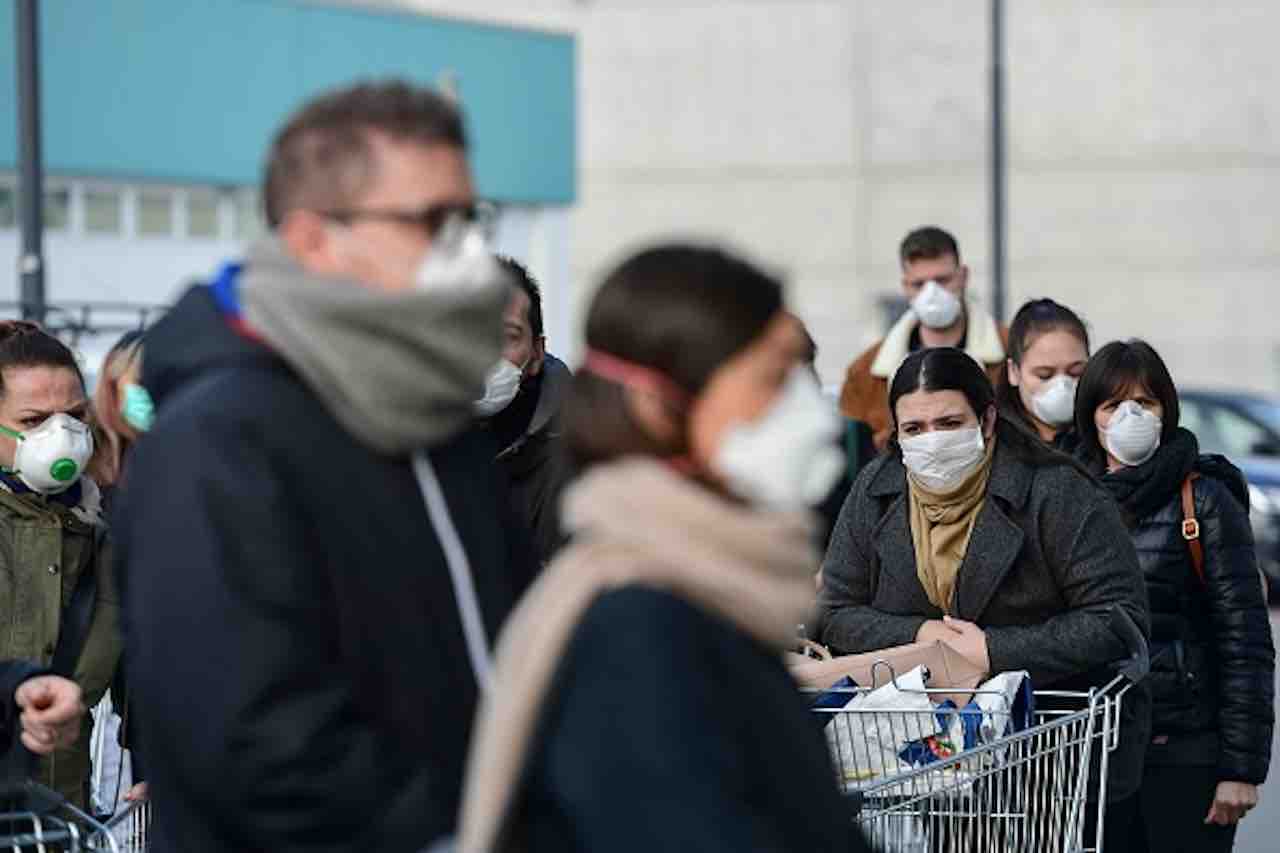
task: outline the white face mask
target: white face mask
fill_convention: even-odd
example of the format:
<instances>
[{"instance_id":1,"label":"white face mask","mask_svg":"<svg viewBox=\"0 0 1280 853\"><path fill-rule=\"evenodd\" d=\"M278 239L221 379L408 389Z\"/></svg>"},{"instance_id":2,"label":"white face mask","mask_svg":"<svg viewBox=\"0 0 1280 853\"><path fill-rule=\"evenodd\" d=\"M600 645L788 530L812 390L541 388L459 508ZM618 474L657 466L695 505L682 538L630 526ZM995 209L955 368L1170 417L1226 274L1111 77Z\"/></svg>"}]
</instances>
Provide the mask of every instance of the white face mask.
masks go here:
<instances>
[{"instance_id":1,"label":"white face mask","mask_svg":"<svg viewBox=\"0 0 1280 853\"><path fill-rule=\"evenodd\" d=\"M1128 400L1119 404L1112 416L1108 427L1102 430L1106 448L1115 459L1128 467L1137 467L1151 459L1159 448L1162 429L1161 419L1135 402Z\"/></svg>"},{"instance_id":2,"label":"white face mask","mask_svg":"<svg viewBox=\"0 0 1280 853\"><path fill-rule=\"evenodd\" d=\"M523 378L523 368L503 358L490 371L486 378L484 397L473 403L474 411L482 418L492 417L508 407L518 394Z\"/></svg>"},{"instance_id":3,"label":"white face mask","mask_svg":"<svg viewBox=\"0 0 1280 853\"><path fill-rule=\"evenodd\" d=\"M38 428L20 433L0 426L0 432L17 439L14 472L31 489L44 494L57 494L67 490L80 478L93 453L94 447L92 432L86 424L66 414L58 413L48 417Z\"/></svg>"},{"instance_id":4,"label":"white face mask","mask_svg":"<svg viewBox=\"0 0 1280 853\"><path fill-rule=\"evenodd\" d=\"M422 261L415 276L415 285L422 290L467 292L485 289L506 277L506 273L494 257L482 228L477 224L456 216L449 219L441 229Z\"/></svg>"},{"instance_id":5,"label":"white face mask","mask_svg":"<svg viewBox=\"0 0 1280 853\"><path fill-rule=\"evenodd\" d=\"M1074 405L1077 380L1062 373L1044 384L1032 398L1032 411L1037 418L1049 426L1061 427L1071 423L1074 417Z\"/></svg>"},{"instance_id":6,"label":"white face mask","mask_svg":"<svg viewBox=\"0 0 1280 853\"><path fill-rule=\"evenodd\" d=\"M924 326L933 329L944 329L955 323L960 314L962 307L960 299L936 281L930 279L911 302L911 308Z\"/></svg>"},{"instance_id":7,"label":"white face mask","mask_svg":"<svg viewBox=\"0 0 1280 853\"><path fill-rule=\"evenodd\" d=\"M979 467L985 457L985 443L981 428L976 427L954 430L936 430L916 436L899 439L904 464L913 478L930 491L946 494L961 485L968 476Z\"/></svg>"},{"instance_id":8,"label":"white face mask","mask_svg":"<svg viewBox=\"0 0 1280 853\"><path fill-rule=\"evenodd\" d=\"M796 510L815 505L825 498L838 480L845 464L844 455L836 443L840 430L839 420L833 408L822 396L813 377L803 367L795 367L778 397L758 420L734 424L728 431L715 453L711 466L735 495L752 503L776 510Z\"/></svg>"}]
</instances>

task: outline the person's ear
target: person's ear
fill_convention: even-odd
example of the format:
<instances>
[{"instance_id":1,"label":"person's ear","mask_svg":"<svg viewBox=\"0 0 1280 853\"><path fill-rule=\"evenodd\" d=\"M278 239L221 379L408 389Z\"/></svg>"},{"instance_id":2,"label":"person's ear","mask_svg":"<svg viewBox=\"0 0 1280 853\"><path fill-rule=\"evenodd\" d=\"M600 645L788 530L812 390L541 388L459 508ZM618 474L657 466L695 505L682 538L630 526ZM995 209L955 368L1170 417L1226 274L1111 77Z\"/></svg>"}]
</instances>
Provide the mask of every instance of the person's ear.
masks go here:
<instances>
[{"instance_id":1,"label":"person's ear","mask_svg":"<svg viewBox=\"0 0 1280 853\"><path fill-rule=\"evenodd\" d=\"M1020 369L1011 358L1006 360L1006 367L1009 384L1014 387L1020 387Z\"/></svg>"},{"instance_id":2,"label":"person's ear","mask_svg":"<svg viewBox=\"0 0 1280 853\"><path fill-rule=\"evenodd\" d=\"M671 406L658 395L648 391L626 388L624 392L624 398L628 413L641 430L661 446L676 449L681 443L682 425Z\"/></svg>"},{"instance_id":3,"label":"person's ear","mask_svg":"<svg viewBox=\"0 0 1280 853\"><path fill-rule=\"evenodd\" d=\"M536 376L541 374L546 355L545 342L545 337L541 336L533 337L532 352L531 357L525 371L526 375L531 376Z\"/></svg>"},{"instance_id":4,"label":"person's ear","mask_svg":"<svg viewBox=\"0 0 1280 853\"><path fill-rule=\"evenodd\" d=\"M286 249L305 270L323 275L333 274L340 268L340 262L337 257L331 222L311 211L303 209L293 209L288 212L277 228L277 232Z\"/></svg>"},{"instance_id":5,"label":"person's ear","mask_svg":"<svg viewBox=\"0 0 1280 853\"><path fill-rule=\"evenodd\" d=\"M984 439L989 440L993 437L998 418L997 407L993 403L986 411L982 420L982 427Z\"/></svg>"}]
</instances>

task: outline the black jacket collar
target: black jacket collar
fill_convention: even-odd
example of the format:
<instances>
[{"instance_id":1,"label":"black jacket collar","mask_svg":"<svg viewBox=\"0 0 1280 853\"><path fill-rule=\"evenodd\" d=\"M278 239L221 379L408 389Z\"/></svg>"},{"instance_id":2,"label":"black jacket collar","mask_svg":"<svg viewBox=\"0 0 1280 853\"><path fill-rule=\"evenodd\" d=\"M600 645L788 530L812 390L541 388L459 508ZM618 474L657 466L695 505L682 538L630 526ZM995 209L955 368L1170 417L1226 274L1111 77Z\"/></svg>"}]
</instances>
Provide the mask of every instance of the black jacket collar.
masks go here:
<instances>
[{"instance_id":1,"label":"black jacket collar","mask_svg":"<svg viewBox=\"0 0 1280 853\"><path fill-rule=\"evenodd\" d=\"M143 382L158 405L168 396L201 374L214 368L255 361L283 363L267 347L237 332L229 325L206 286L198 285L189 289L169 312L147 332Z\"/></svg>"}]
</instances>

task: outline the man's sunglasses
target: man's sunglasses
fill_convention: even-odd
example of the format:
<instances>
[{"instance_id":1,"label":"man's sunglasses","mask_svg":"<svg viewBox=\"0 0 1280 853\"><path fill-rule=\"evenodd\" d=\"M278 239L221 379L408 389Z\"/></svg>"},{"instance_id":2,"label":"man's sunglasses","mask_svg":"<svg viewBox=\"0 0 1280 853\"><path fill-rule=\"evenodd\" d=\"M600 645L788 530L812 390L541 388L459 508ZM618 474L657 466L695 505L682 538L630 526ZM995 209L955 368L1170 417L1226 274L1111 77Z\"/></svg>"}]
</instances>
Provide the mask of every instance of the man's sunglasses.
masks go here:
<instances>
[{"instance_id":1,"label":"man's sunglasses","mask_svg":"<svg viewBox=\"0 0 1280 853\"><path fill-rule=\"evenodd\" d=\"M376 220L394 222L418 228L434 239L447 223L455 219L468 224L475 223L486 229L492 224L496 212L493 206L485 201L472 204L441 204L429 206L420 210L397 210L359 209L326 211L323 216L343 224L348 224L360 220Z\"/></svg>"}]
</instances>

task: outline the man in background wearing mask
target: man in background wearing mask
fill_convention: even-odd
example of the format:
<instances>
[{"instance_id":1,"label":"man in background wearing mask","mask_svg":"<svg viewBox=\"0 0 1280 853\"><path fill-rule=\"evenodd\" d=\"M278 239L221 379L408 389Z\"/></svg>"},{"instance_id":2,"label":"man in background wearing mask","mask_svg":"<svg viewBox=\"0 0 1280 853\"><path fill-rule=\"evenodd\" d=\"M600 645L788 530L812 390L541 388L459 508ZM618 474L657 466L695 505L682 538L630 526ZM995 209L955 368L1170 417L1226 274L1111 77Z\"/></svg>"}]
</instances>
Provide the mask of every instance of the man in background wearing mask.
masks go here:
<instances>
[{"instance_id":1,"label":"man in background wearing mask","mask_svg":"<svg viewBox=\"0 0 1280 853\"><path fill-rule=\"evenodd\" d=\"M540 287L522 264L506 256L498 259L514 283L504 317L504 344L501 362L488 374L484 397L476 402L476 410L500 448L496 458L509 480L514 513L526 523L533 536L538 563L547 563L562 540L556 503L570 472L563 451L559 412L573 374L563 362L546 352Z\"/></svg>"},{"instance_id":2,"label":"man in background wearing mask","mask_svg":"<svg viewBox=\"0 0 1280 853\"><path fill-rule=\"evenodd\" d=\"M986 368L994 383L1004 367L1008 331L967 296L969 268L961 263L959 248L953 236L939 227L925 226L908 233L900 247L903 291L910 307L887 335L857 358L848 369L839 400L843 416L864 424L875 452L883 449L891 434L891 420L888 408L888 381L905 358L917 350L938 347L956 347L964 350ZM871 453L863 453L862 461L869 461Z\"/></svg>"},{"instance_id":3,"label":"man in background wearing mask","mask_svg":"<svg viewBox=\"0 0 1280 853\"><path fill-rule=\"evenodd\" d=\"M453 831L472 716L489 676L491 641L520 591L514 578L531 576L530 546L510 512L486 437L474 428L473 405L501 351L502 312L511 290L478 228L461 116L449 100L430 90L390 81L331 92L302 107L277 135L268 155L263 194L270 233L207 286L194 287L149 334L143 381L157 403L155 426L136 448L122 498L119 545L126 581L129 669L147 754L154 813L151 851L416 851Z\"/></svg>"}]
</instances>

